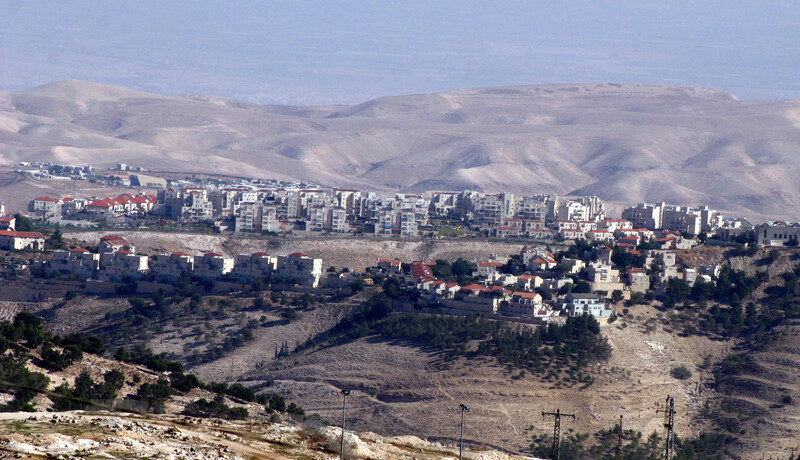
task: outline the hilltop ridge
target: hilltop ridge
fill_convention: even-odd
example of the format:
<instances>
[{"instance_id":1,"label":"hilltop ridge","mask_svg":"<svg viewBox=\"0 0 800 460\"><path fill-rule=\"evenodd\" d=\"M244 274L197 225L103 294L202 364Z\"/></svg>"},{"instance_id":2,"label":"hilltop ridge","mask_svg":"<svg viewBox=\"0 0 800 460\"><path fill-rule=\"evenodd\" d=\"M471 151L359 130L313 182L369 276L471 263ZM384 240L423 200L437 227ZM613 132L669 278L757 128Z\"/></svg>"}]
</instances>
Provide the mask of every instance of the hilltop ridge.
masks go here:
<instances>
[{"instance_id":1,"label":"hilltop ridge","mask_svg":"<svg viewBox=\"0 0 800 460\"><path fill-rule=\"evenodd\" d=\"M463 89L431 94L384 97L351 106L295 107L251 104L208 96L161 96L94 83L66 80L19 92L0 94L0 164L11 167L20 161L46 161L94 164L102 168L119 163L137 164L152 170L200 172L307 180L323 185L406 191L473 189L525 193L593 194L612 202L666 201L685 204L705 203L724 211L759 218L785 217L800 205L800 185L794 180L800 168L800 101L739 101L734 95L709 88L605 83Z\"/></svg>"}]
</instances>

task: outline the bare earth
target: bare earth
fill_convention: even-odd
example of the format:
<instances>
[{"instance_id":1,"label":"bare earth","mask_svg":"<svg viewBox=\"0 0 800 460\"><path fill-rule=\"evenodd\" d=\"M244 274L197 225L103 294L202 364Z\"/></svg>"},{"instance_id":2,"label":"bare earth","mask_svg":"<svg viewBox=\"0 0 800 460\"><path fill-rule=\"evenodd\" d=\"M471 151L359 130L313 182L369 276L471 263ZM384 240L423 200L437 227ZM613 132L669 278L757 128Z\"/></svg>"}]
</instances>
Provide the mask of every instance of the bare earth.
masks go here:
<instances>
[{"instance_id":1,"label":"bare earth","mask_svg":"<svg viewBox=\"0 0 800 460\"><path fill-rule=\"evenodd\" d=\"M173 233L164 233L145 231L122 231L113 233L125 237L134 244L139 253L152 254L182 251L194 254L213 251L232 257L236 254L263 251L272 254L287 254L298 251L322 258L324 267L334 266L338 268L346 267L362 271L369 266L374 266L379 258L397 258L402 261L446 259L451 260L461 257L468 259L489 257L493 254L500 256L519 253L524 244L511 242L490 242L478 240L406 240L344 237L340 238L311 237L305 238L279 238L190 234L177 232ZM67 236L95 245L106 232L82 231L69 232Z\"/></svg>"},{"instance_id":2,"label":"bare earth","mask_svg":"<svg viewBox=\"0 0 800 460\"><path fill-rule=\"evenodd\" d=\"M566 426L580 432L592 432L613 427L620 415L624 415L626 427L646 433L663 430L663 419L655 411L668 395L675 396L680 418L677 430L680 436L694 435L705 427L694 420L703 405L696 385L710 376L697 374L695 365L708 355L712 360L721 359L731 344L699 337L680 338L658 326L654 332L646 333L643 322L657 314L651 307L635 307L633 313L638 317L623 329L620 322L604 327L604 331L614 349L613 359L592 369L597 381L588 389L558 388L529 374L522 379L511 380L511 374L491 360L448 363L414 344L368 339L328 349L317 350L276 363L275 370L260 370L250 373L248 380L267 373L277 381L277 385L310 410L334 418L341 403L338 393L340 388L354 389L349 406L357 429L370 429L389 434L422 433L429 437L456 438L458 431L459 403L471 404L469 439L514 450L527 446L533 434L546 434L552 429L552 422L541 418L541 412L558 410L579 415L575 422L569 421ZM684 381L673 379L668 372L677 365L685 365L693 370L694 378Z\"/></svg>"}]
</instances>

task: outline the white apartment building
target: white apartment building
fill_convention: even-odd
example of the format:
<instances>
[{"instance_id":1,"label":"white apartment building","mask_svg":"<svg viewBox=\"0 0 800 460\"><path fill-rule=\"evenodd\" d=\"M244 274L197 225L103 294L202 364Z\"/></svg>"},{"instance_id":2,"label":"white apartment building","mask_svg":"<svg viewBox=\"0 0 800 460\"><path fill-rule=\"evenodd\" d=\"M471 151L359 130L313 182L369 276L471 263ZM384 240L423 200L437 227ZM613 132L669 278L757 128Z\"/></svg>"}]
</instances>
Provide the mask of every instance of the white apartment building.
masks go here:
<instances>
[{"instance_id":1,"label":"white apartment building","mask_svg":"<svg viewBox=\"0 0 800 460\"><path fill-rule=\"evenodd\" d=\"M155 276L156 280L176 281L185 273L192 277L194 266L194 256L181 252L175 252L170 254L159 254L150 259L150 272Z\"/></svg>"},{"instance_id":2,"label":"white apartment building","mask_svg":"<svg viewBox=\"0 0 800 460\"><path fill-rule=\"evenodd\" d=\"M309 287L318 287L319 281L322 275L322 259L313 258L303 253L293 253L288 255L282 255L278 256L277 269L275 273L275 278L284 280L287 282Z\"/></svg>"},{"instance_id":3,"label":"white apartment building","mask_svg":"<svg viewBox=\"0 0 800 460\"><path fill-rule=\"evenodd\" d=\"M217 253L209 252L200 257L195 257L193 275L194 277L206 280L212 280L220 278L233 270L235 261L231 258L227 258L222 255Z\"/></svg>"},{"instance_id":4,"label":"white apartment building","mask_svg":"<svg viewBox=\"0 0 800 460\"><path fill-rule=\"evenodd\" d=\"M126 277L136 278L148 271L149 265L149 260L147 256L137 255L130 251L126 250L120 250L112 253L104 253L100 254L100 265L98 273L98 278L103 280L118 281Z\"/></svg>"},{"instance_id":5,"label":"white apartment building","mask_svg":"<svg viewBox=\"0 0 800 460\"><path fill-rule=\"evenodd\" d=\"M271 276L277 271L277 266L278 258L263 252L259 252L251 254L240 254L235 257L234 267L230 275L240 282L251 282L258 279L263 279Z\"/></svg>"},{"instance_id":6,"label":"white apartment building","mask_svg":"<svg viewBox=\"0 0 800 460\"><path fill-rule=\"evenodd\" d=\"M88 250L81 248L76 248L69 250L57 250L53 252L53 257L49 264L44 265L46 271L57 272L67 274L74 274L81 278L91 278L96 277L99 269L99 254L90 253Z\"/></svg>"}]
</instances>

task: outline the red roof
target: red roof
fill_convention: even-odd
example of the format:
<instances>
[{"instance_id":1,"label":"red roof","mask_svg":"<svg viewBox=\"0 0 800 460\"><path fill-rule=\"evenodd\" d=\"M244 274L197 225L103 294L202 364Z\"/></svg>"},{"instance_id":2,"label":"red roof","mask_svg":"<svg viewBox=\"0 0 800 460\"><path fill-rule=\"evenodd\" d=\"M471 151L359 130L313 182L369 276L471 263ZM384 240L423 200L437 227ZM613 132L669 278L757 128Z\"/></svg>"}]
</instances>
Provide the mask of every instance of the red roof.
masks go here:
<instances>
[{"instance_id":1,"label":"red roof","mask_svg":"<svg viewBox=\"0 0 800 460\"><path fill-rule=\"evenodd\" d=\"M2 217L1 219L0 217L0 222L10 222L14 220L16 218L12 217Z\"/></svg>"},{"instance_id":2,"label":"red roof","mask_svg":"<svg viewBox=\"0 0 800 460\"><path fill-rule=\"evenodd\" d=\"M170 255L178 256L182 256L180 257L186 256L190 257L192 255L182 252L174 252Z\"/></svg>"},{"instance_id":3,"label":"red roof","mask_svg":"<svg viewBox=\"0 0 800 460\"><path fill-rule=\"evenodd\" d=\"M209 253L204 254L204 256L215 257L222 257L222 255L217 253L211 252L207 252Z\"/></svg>"},{"instance_id":4,"label":"red roof","mask_svg":"<svg viewBox=\"0 0 800 460\"><path fill-rule=\"evenodd\" d=\"M0 236L20 237L39 238L43 237L42 233L34 232L24 232L18 231L0 230Z\"/></svg>"},{"instance_id":5,"label":"red roof","mask_svg":"<svg viewBox=\"0 0 800 460\"><path fill-rule=\"evenodd\" d=\"M479 267L499 267L503 266L503 264L498 262L481 262L476 265Z\"/></svg>"},{"instance_id":6,"label":"red roof","mask_svg":"<svg viewBox=\"0 0 800 460\"><path fill-rule=\"evenodd\" d=\"M87 253L89 252L87 249L83 248L74 248L69 251L74 252Z\"/></svg>"},{"instance_id":7,"label":"red roof","mask_svg":"<svg viewBox=\"0 0 800 460\"><path fill-rule=\"evenodd\" d=\"M484 292L482 291L488 291L489 289L481 285L477 284L472 284L465 286L461 287L461 290L468 290Z\"/></svg>"},{"instance_id":8,"label":"red roof","mask_svg":"<svg viewBox=\"0 0 800 460\"><path fill-rule=\"evenodd\" d=\"M266 257L264 256L268 257L269 255L268 253L262 252L257 252L252 254L253 256Z\"/></svg>"},{"instance_id":9,"label":"red roof","mask_svg":"<svg viewBox=\"0 0 800 460\"><path fill-rule=\"evenodd\" d=\"M456 283L448 283L445 285L446 289L450 289L459 285Z\"/></svg>"},{"instance_id":10,"label":"red roof","mask_svg":"<svg viewBox=\"0 0 800 460\"><path fill-rule=\"evenodd\" d=\"M110 199L102 199L91 202L87 205L89 206L102 207L108 207L113 205L113 201L112 203Z\"/></svg>"},{"instance_id":11,"label":"red roof","mask_svg":"<svg viewBox=\"0 0 800 460\"><path fill-rule=\"evenodd\" d=\"M107 235L102 237L101 236L101 241L120 241L125 242L127 241L123 238L119 236L113 235Z\"/></svg>"},{"instance_id":12,"label":"red roof","mask_svg":"<svg viewBox=\"0 0 800 460\"><path fill-rule=\"evenodd\" d=\"M308 257L308 255L300 252L296 252L288 255L290 257Z\"/></svg>"},{"instance_id":13,"label":"red roof","mask_svg":"<svg viewBox=\"0 0 800 460\"><path fill-rule=\"evenodd\" d=\"M41 197L35 198L34 202L35 201L40 201L55 202L59 200L50 197L44 196L45 197Z\"/></svg>"},{"instance_id":14,"label":"red roof","mask_svg":"<svg viewBox=\"0 0 800 460\"><path fill-rule=\"evenodd\" d=\"M497 228L500 230L510 230L516 231L520 230L516 227L510 227L502 226Z\"/></svg>"},{"instance_id":15,"label":"red roof","mask_svg":"<svg viewBox=\"0 0 800 460\"><path fill-rule=\"evenodd\" d=\"M546 260L540 257L533 261L533 263L538 264L547 264L550 263Z\"/></svg>"},{"instance_id":16,"label":"red roof","mask_svg":"<svg viewBox=\"0 0 800 460\"><path fill-rule=\"evenodd\" d=\"M133 254L133 252L126 250L120 250L115 253L120 254L124 254L129 255Z\"/></svg>"},{"instance_id":17,"label":"red roof","mask_svg":"<svg viewBox=\"0 0 800 460\"><path fill-rule=\"evenodd\" d=\"M415 262L411 264L410 271L413 279L418 280L427 279L425 278L435 279L433 275L432 271L428 265L424 263L420 262Z\"/></svg>"},{"instance_id":18,"label":"red roof","mask_svg":"<svg viewBox=\"0 0 800 460\"><path fill-rule=\"evenodd\" d=\"M541 297L541 295L537 293L518 291L519 292L514 292L513 295L514 297L518 297L530 299L533 299L537 297Z\"/></svg>"}]
</instances>

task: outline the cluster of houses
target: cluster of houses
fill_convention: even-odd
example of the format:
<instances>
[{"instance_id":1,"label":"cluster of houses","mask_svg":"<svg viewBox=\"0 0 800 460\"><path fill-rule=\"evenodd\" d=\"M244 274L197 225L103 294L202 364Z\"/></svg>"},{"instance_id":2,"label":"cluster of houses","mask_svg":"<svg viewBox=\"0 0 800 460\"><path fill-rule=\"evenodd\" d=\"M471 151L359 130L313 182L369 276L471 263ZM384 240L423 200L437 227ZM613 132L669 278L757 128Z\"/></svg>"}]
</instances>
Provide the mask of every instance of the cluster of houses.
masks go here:
<instances>
[{"instance_id":1,"label":"cluster of houses","mask_svg":"<svg viewBox=\"0 0 800 460\"><path fill-rule=\"evenodd\" d=\"M28 208L29 217L60 225L94 222L119 223L123 218L150 215L186 222L199 221L213 222L220 231L263 233L320 232L339 234L370 232L380 236L416 237L434 229L433 222L443 226L441 219L449 219L448 225L484 232L490 237L564 241L582 239L607 243L635 245L645 241L670 240L670 249L687 249L696 241L682 236L704 235L726 240L746 239L764 246L796 245L800 236L800 223L768 222L755 226L743 218L724 218L721 213L706 206L696 208L659 203L642 203L623 209L621 219L607 219L604 201L596 197L565 197L552 194L521 196L508 192L489 194L478 191L382 194L351 189L330 189L281 186L259 187L252 185L215 188L191 186L167 187L163 179L149 181L143 176L142 186L161 186L155 194L123 194L116 197L80 199L42 196L30 201Z\"/></svg>"},{"instance_id":2,"label":"cluster of houses","mask_svg":"<svg viewBox=\"0 0 800 460\"><path fill-rule=\"evenodd\" d=\"M431 262L417 261L405 264L397 260L379 259L376 268L386 275L398 277L401 289L419 291L427 301L441 305L456 312L477 313L527 318L546 322L561 321L566 317L587 314L606 321L613 313L606 303L609 298L630 298L632 294L664 289L672 278L683 280L691 286L699 280L710 283L719 275L720 265L686 267L676 263L676 253L668 249L656 249L641 251L631 248L617 248L642 258L645 268L633 267L622 269L612 262L612 249L604 245L592 253L595 257L573 258L564 257L559 260L549 251L539 248L524 248L515 260L517 271L522 270L525 274L513 275L500 270L510 261L493 260L479 261L473 275L479 282L462 286L456 283L437 279L433 273ZM575 283L573 276L588 283L590 292L577 293L563 287Z\"/></svg>"},{"instance_id":3,"label":"cluster of houses","mask_svg":"<svg viewBox=\"0 0 800 460\"><path fill-rule=\"evenodd\" d=\"M149 256L135 253L135 245L121 236L108 235L101 238L96 253L80 248L54 251L52 260L38 263L36 268L46 273L57 273L76 276L80 278L107 281L120 281L126 279L150 278L157 281L176 282L182 278L202 280L229 280L244 283L267 279L313 288L318 287L322 272L322 259L314 258L302 253L273 256L266 253L240 254L231 258L212 252L196 255L179 252Z\"/></svg>"},{"instance_id":4,"label":"cluster of houses","mask_svg":"<svg viewBox=\"0 0 800 460\"><path fill-rule=\"evenodd\" d=\"M123 194L116 197L82 199L69 197L61 198L55 198L47 196L38 197L29 202L28 211L30 217L36 219L56 224L62 223L66 220L79 221L100 221L110 218L126 215L145 215L153 213L158 198L154 195L138 194Z\"/></svg>"},{"instance_id":5,"label":"cluster of houses","mask_svg":"<svg viewBox=\"0 0 800 460\"><path fill-rule=\"evenodd\" d=\"M278 187L267 188L243 187L212 188L188 186L179 188L163 187L155 194L124 194L114 198L97 198L87 199L39 197L28 203L31 217L58 224L61 219L100 221L129 216L154 215L176 220L191 221L212 221L222 230L241 232L288 232L297 231L343 233L367 229L377 235L415 237L425 230L432 230L430 218L453 218L467 227L500 238L523 237L538 239L565 239L588 238L598 240L610 240L617 228L657 230L663 228L684 232L685 225L673 228L659 224L678 222L677 218L666 218L629 220L634 226L622 227L614 221L607 219L604 202L596 197L567 198L556 195L519 196L508 192L489 194L473 191L386 195L350 189L317 189ZM717 223L720 216L704 207L702 212L714 214ZM670 211L661 205L661 214L671 216Z\"/></svg>"}]
</instances>

